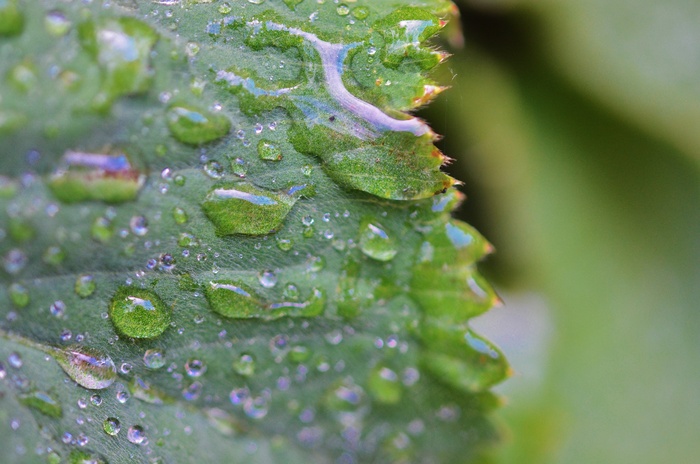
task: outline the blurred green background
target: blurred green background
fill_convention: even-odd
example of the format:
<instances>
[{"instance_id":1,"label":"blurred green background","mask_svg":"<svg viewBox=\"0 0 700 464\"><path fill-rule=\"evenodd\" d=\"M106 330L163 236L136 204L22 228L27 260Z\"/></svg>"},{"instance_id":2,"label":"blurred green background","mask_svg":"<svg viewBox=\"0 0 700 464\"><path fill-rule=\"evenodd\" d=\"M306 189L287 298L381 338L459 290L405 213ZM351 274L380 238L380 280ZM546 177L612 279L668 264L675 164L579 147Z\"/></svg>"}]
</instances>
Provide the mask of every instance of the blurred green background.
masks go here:
<instances>
[{"instance_id":1,"label":"blurred green background","mask_svg":"<svg viewBox=\"0 0 700 464\"><path fill-rule=\"evenodd\" d=\"M459 212L494 243L498 252L481 267L498 286L506 304L474 323L508 353L516 374L499 389L509 401L499 414L508 438L506 445L492 457L495 463L700 463L700 238L700 2L693 0L589 0L567 1L472 0L460 2L465 44L443 68L439 81L453 86L422 114L444 138L441 149L456 160L450 170L466 183L462 188L469 199Z\"/></svg>"}]
</instances>

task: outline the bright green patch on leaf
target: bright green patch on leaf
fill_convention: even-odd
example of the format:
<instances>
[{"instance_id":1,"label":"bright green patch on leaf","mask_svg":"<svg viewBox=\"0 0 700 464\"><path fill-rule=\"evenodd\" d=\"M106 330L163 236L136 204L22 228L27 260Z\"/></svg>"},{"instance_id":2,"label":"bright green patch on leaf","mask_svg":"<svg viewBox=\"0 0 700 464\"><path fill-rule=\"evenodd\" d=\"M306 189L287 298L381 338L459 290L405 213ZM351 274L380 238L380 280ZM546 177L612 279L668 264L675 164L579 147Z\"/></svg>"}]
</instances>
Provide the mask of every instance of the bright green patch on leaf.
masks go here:
<instances>
[{"instance_id":1,"label":"bright green patch on leaf","mask_svg":"<svg viewBox=\"0 0 700 464\"><path fill-rule=\"evenodd\" d=\"M35 390L28 393L25 393L18 396L19 401L23 404L40 412L40 413L50 417L58 418L62 416L62 408L59 402L49 394L45 392L37 390Z\"/></svg>"}]
</instances>

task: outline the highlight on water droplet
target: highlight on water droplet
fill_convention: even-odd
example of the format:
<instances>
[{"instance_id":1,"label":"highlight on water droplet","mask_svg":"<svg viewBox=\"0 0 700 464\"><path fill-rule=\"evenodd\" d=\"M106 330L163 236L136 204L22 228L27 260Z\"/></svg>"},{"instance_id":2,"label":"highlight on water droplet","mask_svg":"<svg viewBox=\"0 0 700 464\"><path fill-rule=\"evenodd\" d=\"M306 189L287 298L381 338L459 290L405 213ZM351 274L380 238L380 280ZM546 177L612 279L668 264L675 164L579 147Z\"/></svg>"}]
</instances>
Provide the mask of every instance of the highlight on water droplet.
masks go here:
<instances>
[{"instance_id":1,"label":"highlight on water droplet","mask_svg":"<svg viewBox=\"0 0 700 464\"><path fill-rule=\"evenodd\" d=\"M114 150L109 153L91 153L75 151L67 151L62 158L62 166L52 174L48 180L48 185L55 197L65 203L72 203L84 201L101 201L107 203L121 203L134 200L144 183L146 176L132 166L126 154L118 150Z\"/></svg>"},{"instance_id":2,"label":"highlight on water droplet","mask_svg":"<svg viewBox=\"0 0 700 464\"><path fill-rule=\"evenodd\" d=\"M218 139L226 135L231 130L231 121L224 115L212 113L194 106L184 104L170 105L166 117L168 127L172 135L179 141L186 144L195 145L201 145Z\"/></svg>"},{"instance_id":3,"label":"highlight on water droplet","mask_svg":"<svg viewBox=\"0 0 700 464\"><path fill-rule=\"evenodd\" d=\"M117 377L116 368L111 358L90 348L74 346L65 349L53 348L46 352L51 355L72 380L84 388L97 390L109 387Z\"/></svg>"},{"instance_id":4,"label":"highlight on water droplet","mask_svg":"<svg viewBox=\"0 0 700 464\"><path fill-rule=\"evenodd\" d=\"M359 237L359 246L361 250L366 256L379 261L389 261L394 258L398 252L398 248L395 240L379 222L371 218L366 218L361 222Z\"/></svg>"},{"instance_id":5,"label":"highlight on water droplet","mask_svg":"<svg viewBox=\"0 0 700 464\"><path fill-rule=\"evenodd\" d=\"M162 334L169 325L170 321L170 311L165 304L156 293L150 290L130 286L119 288L113 297L109 309L109 316L116 329L120 334L133 338L153 338Z\"/></svg>"},{"instance_id":6,"label":"highlight on water droplet","mask_svg":"<svg viewBox=\"0 0 700 464\"><path fill-rule=\"evenodd\" d=\"M248 183L227 183L214 188L209 192L202 205L203 211L215 226L218 234L223 235L243 234L250 235L259 235L271 233L279 228L302 192L302 188L281 193L264 190Z\"/></svg>"}]
</instances>

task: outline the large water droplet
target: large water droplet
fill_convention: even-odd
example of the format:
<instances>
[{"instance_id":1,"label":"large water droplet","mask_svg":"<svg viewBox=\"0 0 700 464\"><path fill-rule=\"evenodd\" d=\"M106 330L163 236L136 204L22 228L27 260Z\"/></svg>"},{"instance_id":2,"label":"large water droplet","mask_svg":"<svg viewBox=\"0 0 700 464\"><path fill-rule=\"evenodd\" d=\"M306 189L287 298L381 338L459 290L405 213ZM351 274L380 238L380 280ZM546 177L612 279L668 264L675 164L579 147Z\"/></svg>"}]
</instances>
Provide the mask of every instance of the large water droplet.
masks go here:
<instances>
[{"instance_id":1,"label":"large water droplet","mask_svg":"<svg viewBox=\"0 0 700 464\"><path fill-rule=\"evenodd\" d=\"M234 318L254 318L265 316L264 306L260 299L251 288L240 282L229 280L221 280L219 281L211 281L205 287L205 294L213 310L222 316Z\"/></svg>"},{"instance_id":2,"label":"large water droplet","mask_svg":"<svg viewBox=\"0 0 700 464\"><path fill-rule=\"evenodd\" d=\"M108 154L67 151L62 160L65 166L54 172L49 179L48 185L54 195L64 203L71 203L83 201L102 201L108 203L119 203L134 200L145 181L146 176L133 168L125 153L116 151Z\"/></svg>"},{"instance_id":3,"label":"large water droplet","mask_svg":"<svg viewBox=\"0 0 700 464\"><path fill-rule=\"evenodd\" d=\"M229 119L224 115L216 114L191 106L182 104L169 107L166 117L168 126L173 136L181 142L193 145L198 145L213 141L224 136L230 131L231 123Z\"/></svg>"},{"instance_id":4,"label":"large water droplet","mask_svg":"<svg viewBox=\"0 0 700 464\"><path fill-rule=\"evenodd\" d=\"M117 377L115 365L110 357L88 348L82 347L74 347L65 349L54 348L49 352L65 372L77 383L84 388L97 390L109 387Z\"/></svg>"},{"instance_id":5,"label":"large water droplet","mask_svg":"<svg viewBox=\"0 0 700 464\"><path fill-rule=\"evenodd\" d=\"M393 238L380 223L371 219L367 218L362 221L360 228L359 244L360 248L365 255L379 261L388 261L394 258L398 251L397 244Z\"/></svg>"},{"instance_id":6,"label":"large water droplet","mask_svg":"<svg viewBox=\"0 0 700 464\"><path fill-rule=\"evenodd\" d=\"M267 234L279 228L296 201L296 197L285 193L278 193L264 190L247 183L233 183L220 186L210 191L202 205L204 212L216 227L217 233L221 235L244 234L252 235Z\"/></svg>"},{"instance_id":7,"label":"large water droplet","mask_svg":"<svg viewBox=\"0 0 700 464\"><path fill-rule=\"evenodd\" d=\"M110 304L109 315L116 329L125 336L133 338L153 338L163 333L170 323L170 311L154 291L132 287L121 287L115 294Z\"/></svg>"}]
</instances>

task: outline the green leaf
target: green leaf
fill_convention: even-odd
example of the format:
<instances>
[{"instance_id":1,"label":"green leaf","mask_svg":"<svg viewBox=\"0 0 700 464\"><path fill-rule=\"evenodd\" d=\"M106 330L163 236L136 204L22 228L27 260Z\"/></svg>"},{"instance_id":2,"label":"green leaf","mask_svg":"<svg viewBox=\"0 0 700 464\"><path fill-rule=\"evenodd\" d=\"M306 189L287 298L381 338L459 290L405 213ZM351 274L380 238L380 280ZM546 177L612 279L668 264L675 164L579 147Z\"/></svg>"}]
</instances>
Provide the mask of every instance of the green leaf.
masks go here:
<instances>
[{"instance_id":1,"label":"green leaf","mask_svg":"<svg viewBox=\"0 0 700 464\"><path fill-rule=\"evenodd\" d=\"M487 414L500 402L488 389L506 377L509 368L501 352L471 332L467 319L490 308L498 299L473 266L492 249L477 231L449 216L463 199L440 168L446 157L433 145L434 135L426 123L404 112L425 103L437 89L426 73L445 57L425 41L438 32L452 9L447 1L410 2L317 3L307 2L182 2L120 1L105 5L57 2L0 2L0 24L19 20L23 26L0 38L0 233L0 360L0 451L3 462L305 462L470 462L499 437Z\"/></svg>"}]
</instances>

